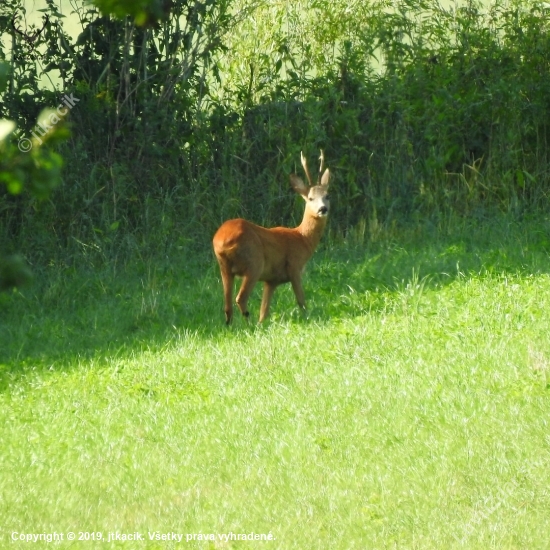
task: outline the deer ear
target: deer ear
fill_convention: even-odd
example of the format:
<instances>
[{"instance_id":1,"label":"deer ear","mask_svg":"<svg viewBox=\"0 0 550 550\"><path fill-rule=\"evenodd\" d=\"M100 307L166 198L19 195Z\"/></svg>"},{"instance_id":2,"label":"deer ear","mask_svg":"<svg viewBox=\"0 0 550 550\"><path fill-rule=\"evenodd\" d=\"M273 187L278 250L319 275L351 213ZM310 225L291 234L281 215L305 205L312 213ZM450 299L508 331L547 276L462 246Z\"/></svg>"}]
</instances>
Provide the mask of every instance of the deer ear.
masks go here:
<instances>
[{"instance_id":1,"label":"deer ear","mask_svg":"<svg viewBox=\"0 0 550 550\"><path fill-rule=\"evenodd\" d=\"M321 185L329 187L330 173L328 167L323 174L321 181Z\"/></svg>"},{"instance_id":2,"label":"deer ear","mask_svg":"<svg viewBox=\"0 0 550 550\"><path fill-rule=\"evenodd\" d=\"M301 195L306 199L308 195L309 191L308 187L301 178L294 174L290 174L290 181L291 185L296 192Z\"/></svg>"}]
</instances>

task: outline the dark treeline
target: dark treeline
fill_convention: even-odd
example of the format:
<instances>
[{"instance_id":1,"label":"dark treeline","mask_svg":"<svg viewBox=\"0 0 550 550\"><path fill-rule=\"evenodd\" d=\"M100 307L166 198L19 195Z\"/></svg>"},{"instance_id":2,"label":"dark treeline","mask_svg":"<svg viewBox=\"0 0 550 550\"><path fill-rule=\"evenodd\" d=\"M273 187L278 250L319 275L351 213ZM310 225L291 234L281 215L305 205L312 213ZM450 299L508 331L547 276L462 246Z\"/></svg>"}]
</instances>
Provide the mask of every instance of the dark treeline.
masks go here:
<instances>
[{"instance_id":1,"label":"dark treeline","mask_svg":"<svg viewBox=\"0 0 550 550\"><path fill-rule=\"evenodd\" d=\"M22 10L21 0L10 0L0 10L1 56L13 64L9 85L0 98L0 117L17 121L20 139L32 132L41 109L58 105L64 93L77 99L69 114L72 137L57 148L64 159L63 182L47 202L0 190L0 222L2 238L31 255L51 256L58 249L105 259L114 251L148 250L157 252L170 245L186 246L194 241L203 245L223 219L239 215L263 224L293 224L300 211L288 184L288 174L298 169L301 149L312 161L322 147L334 175L332 230L345 232L357 224L376 225L413 216L434 217L455 213L462 215L499 210L524 212L547 207L549 186L548 153L550 110L550 10L542 4L525 0L485 6L469 1L450 11L419 1L400 2L395 9L380 9L352 34L340 37L337 56L321 70L303 70L305 61L290 46L261 54L268 78L257 78L258 67L251 63L248 84L221 77L227 38L253 10L226 0L173 0L161 20L138 27L129 19L118 20L90 8L80 10L82 33L74 40L63 30L61 14L50 0L45 28L33 44L14 28L12 16ZM59 78L58 92L47 91L40 83L41 72ZM224 95L210 92L224 88Z\"/></svg>"}]
</instances>

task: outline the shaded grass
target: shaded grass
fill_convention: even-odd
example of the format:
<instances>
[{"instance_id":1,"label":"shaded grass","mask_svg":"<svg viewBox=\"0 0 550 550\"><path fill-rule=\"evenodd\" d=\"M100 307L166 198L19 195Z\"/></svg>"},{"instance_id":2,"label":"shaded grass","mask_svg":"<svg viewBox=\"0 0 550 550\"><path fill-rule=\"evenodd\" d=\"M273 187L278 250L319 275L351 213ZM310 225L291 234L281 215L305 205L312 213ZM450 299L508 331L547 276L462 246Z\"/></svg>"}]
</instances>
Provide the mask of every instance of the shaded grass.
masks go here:
<instances>
[{"instance_id":1,"label":"shaded grass","mask_svg":"<svg viewBox=\"0 0 550 550\"><path fill-rule=\"evenodd\" d=\"M260 328L240 321L230 330L223 328L220 285L213 259L206 255L172 267L158 263L102 273L52 275L31 294L3 297L0 437L4 443L0 459L0 520L6 545L10 532L99 531L173 531L183 533L272 532L276 540L270 543L189 543L187 547L208 548L272 547L277 548L546 548L549 532L550 483L548 426L550 367L547 315L550 304L550 282L546 219L517 223L501 219L455 227L449 232L420 228L375 242L363 242L360 233L324 248L314 259L305 282L311 313L305 321L295 310L290 289L279 289L271 322ZM145 542L146 548L173 548L174 544ZM104 547L87 543L72 543L71 548Z\"/></svg>"},{"instance_id":2,"label":"shaded grass","mask_svg":"<svg viewBox=\"0 0 550 550\"><path fill-rule=\"evenodd\" d=\"M164 345L185 329L206 336L224 333L221 288L218 268L212 254L210 241L205 240L200 253L183 251L175 245L161 258L142 259L122 265L106 262L103 268L66 268L58 259L38 273L34 287L12 295L0 294L0 363L9 364L11 372L28 360L32 363L90 355L103 351L109 354L146 348L151 344ZM391 227L372 236L356 230L343 239L340 235L330 235L311 261L304 279L310 319L324 322L330 319L352 317L374 310L382 310L401 296L411 285L435 289L472 277L543 274L550 272L550 220L540 217L520 221L503 217L486 220L452 220L436 226L428 224L400 230ZM287 284L275 293L272 319L276 321L300 320L291 289ZM251 304L252 318L257 319L261 297L261 285L257 285ZM238 318L234 330L241 330L245 325Z\"/></svg>"}]
</instances>

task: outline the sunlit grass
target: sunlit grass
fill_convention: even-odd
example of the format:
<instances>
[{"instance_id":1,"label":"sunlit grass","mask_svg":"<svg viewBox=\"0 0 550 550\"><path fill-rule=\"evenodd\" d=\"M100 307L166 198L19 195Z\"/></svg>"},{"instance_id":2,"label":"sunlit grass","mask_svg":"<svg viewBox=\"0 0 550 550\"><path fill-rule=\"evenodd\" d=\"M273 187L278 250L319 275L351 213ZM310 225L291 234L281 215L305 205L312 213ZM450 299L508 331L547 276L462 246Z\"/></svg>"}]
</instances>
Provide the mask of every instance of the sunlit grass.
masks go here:
<instances>
[{"instance_id":1,"label":"sunlit grass","mask_svg":"<svg viewBox=\"0 0 550 550\"><path fill-rule=\"evenodd\" d=\"M275 542L189 542L186 547L207 548L479 548L545 548L550 534L550 439L548 435L550 366L548 331L550 284L546 223L510 225L493 222L486 227L466 227L448 236L424 231L376 243L344 243L327 246L315 258L305 279L310 311L306 320L295 309L291 289L279 289L272 320L261 328L237 318L233 328L224 328L218 272L210 255L174 265L99 273L55 275L34 291L2 298L0 426L0 520L6 545L12 532L143 532L147 548L173 548L175 543L149 543L147 532L208 533L273 533ZM75 542L69 548L100 548L102 543ZM257 315L260 297L256 295L250 309Z\"/></svg>"}]
</instances>

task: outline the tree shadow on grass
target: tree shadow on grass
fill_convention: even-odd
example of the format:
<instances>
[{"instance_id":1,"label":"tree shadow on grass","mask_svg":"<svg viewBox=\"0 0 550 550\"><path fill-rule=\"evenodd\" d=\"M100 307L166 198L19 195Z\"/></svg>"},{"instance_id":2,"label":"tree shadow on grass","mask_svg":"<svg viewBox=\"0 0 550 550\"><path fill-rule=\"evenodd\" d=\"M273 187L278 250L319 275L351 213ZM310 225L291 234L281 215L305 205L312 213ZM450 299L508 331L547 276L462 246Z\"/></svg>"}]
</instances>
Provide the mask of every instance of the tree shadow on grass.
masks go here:
<instances>
[{"instance_id":1,"label":"tree shadow on grass","mask_svg":"<svg viewBox=\"0 0 550 550\"><path fill-rule=\"evenodd\" d=\"M208 341L244 331L254 330L261 299L261 284L257 286L250 302L252 322L248 325L236 314L233 327L227 328L224 323L221 286L217 264L209 251L183 259L180 252L170 260L139 262L118 270L111 267L95 270L51 268L32 289L0 296L0 389L27 373L48 370L70 369L89 362L129 356L148 350L159 350L175 341L191 336ZM385 307L384 297L401 292L409 284L422 284L424 288L440 288L460 278L470 277L542 274L550 272L550 220L539 218L516 221L504 217L485 220L465 220L446 228L427 224L384 233L368 238L363 234L356 233L324 245L311 261L304 279L310 312L309 322L351 317L381 310ZM274 319L284 322L288 319L300 319L290 287L286 285L277 290L272 309Z\"/></svg>"},{"instance_id":2,"label":"tree shadow on grass","mask_svg":"<svg viewBox=\"0 0 550 550\"><path fill-rule=\"evenodd\" d=\"M223 331L223 312L219 311L219 297L214 296L215 273L212 258L205 257L171 263L154 261L133 263L117 270L109 266L95 270L71 269L57 267L49 268L32 287L9 295L0 295L0 310L3 314L0 323L0 372L21 373L35 370L68 368L95 359L126 356L165 345L170 340L179 337L186 331L193 331L205 338L210 338ZM221 323L212 323L216 316Z\"/></svg>"}]
</instances>

